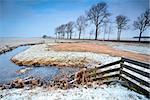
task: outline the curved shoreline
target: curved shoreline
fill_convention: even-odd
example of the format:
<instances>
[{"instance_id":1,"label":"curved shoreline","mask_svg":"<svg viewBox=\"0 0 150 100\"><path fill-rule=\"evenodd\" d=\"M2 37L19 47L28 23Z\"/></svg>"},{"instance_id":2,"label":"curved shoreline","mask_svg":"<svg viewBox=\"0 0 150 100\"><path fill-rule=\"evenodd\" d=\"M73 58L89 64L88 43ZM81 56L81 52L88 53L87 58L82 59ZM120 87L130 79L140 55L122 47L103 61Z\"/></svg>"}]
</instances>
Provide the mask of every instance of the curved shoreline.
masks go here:
<instances>
[{"instance_id":1,"label":"curved shoreline","mask_svg":"<svg viewBox=\"0 0 150 100\"><path fill-rule=\"evenodd\" d=\"M119 60L121 58L119 57L113 57L106 54L100 54L89 52L61 52L55 51L49 48L47 44L39 44L41 45L36 45L30 48L25 51L18 54L13 57L12 58L11 60L18 65L23 66L21 65L29 66L48 65L52 65L62 67L95 67L101 64L104 64L109 63L113 61Z\"/></svg>"},{"instance_id":2,"label":"curved shoreline","mask_svg":"<svg viewBox=\"0 0 150 100\"><path fill-rule=\"evenodd\" d=\"M26 46L33 45L44 44L42 42L40 43L32 43L22 44L15 46L9 46L11 47L7 46L5 47L7 48L1 49L0 50L0 55L13 50L21 46Z\"/></svg>"},{"instance_id":3,"label":"curved shoreline","mask_svg":"<svg viewBox=\"0 0 150 100\"><path fill-rule=\"evenodd\" d=\"M47 91L47 93L51 91L51 88L52 90L53 88L55 93L57 90L58 89L64 90L65 91L64 89L66 89L62 84L61 82L56 80L55 82L54 80L52 84L43 83L45 84L43 86L42 83L43 85L42 81L41 81L37 79L31 78L32 79L28 78L30 79L26 81L26 78L25 80L19 79L12 81L15 82L7 85L10 85L10 88L11 88L12 85L13 86L16 88L20 88L25 89L25 90L22 91L26 91L26 88L28 89L27 90L31 91L35 89L34 87L38 88L42 88L41 89L42 92L43 88L49 89L50 91ZM55 53L52 55L57 56L58 56L62 53L68 54L65 52L57 52L50 50L50 51L45 48L41 47L42 49L41 49L37 46L44 45L46 44L39 44L41 45L36 45L31 48L29 48L29 49L22 52L16 55L16 56L19 55L18 58L20 60L22 60L24 57L25 56L33 58L37 56L34 55L38 55L39 52L44 52L42 53L44 54L39 55L41 56L45 55L45 51L42 51L43 49L47 51L46 55L48 52ZM105 62L108 62L109 57L111 58L109 59L115 58L104 54L105 55L91 53L91 52L80 53L74 52L69 52L71 56L72 54L78 57L80 57L82 53L83 54L84 54L88 56L89 55L94 55L92 56L93 58L85 60L84 56L81 60L82 63L83 63L83 60L87 62L84 62L87 64L90 59L91 60L95 61L93 60L96 60L94 59L95 57L98 62L99 61L101 60L96 58L99 58L96 56L100 55L98 56L102 55L100 56L106 56L106 59L104 60L108 60ZM81 88L79 84L78 86L75 87L79 89L79 90L83 88L84 87L87 89L91 90L95 90L94 91L98 89L97 87L97 89L94 87L90 87L89 89L89 87L84 85L84 86L82 84ZM30 86L32 87L30 88L27 87L22 87L22 84L26 84L24 85L27 86L25 85ZM70 87L72 88L65 90L67 91L70 90L76 91L74 89L74 88ZM66 62L63 60L62 59L60 66L64 66L63 65L62 63ZM30 63L29 64L29 66L33 62L29 63L30 62L31 61L26 61L28 62L24 62L25 64ZM50 57L48 55L42 59L46 60L44 59ZM62 56L59 58L64 57L66 60L67 56ZM8 89L9 89L9 87L8 88L6 83L6 89ZM94 66L99 64L98 63L92 66L96 67ZM106 63L102 61L101 64ZM105 87L102 87L102 89L103 91ZM36 48L33 51L33 49L35 46ZM137 97L135 96L140 94L138 94L132 96ZM13 90L15 89L10 89L9 91ZM35 91L39 92L39 94L41 93L37 90ZM38 53L36 50L40 50L39 51ZM38 59L42 61L40 62L44 62L40 59ZM66 64L68 67L68 62ZM77 64L81 65L83 64L81 64L79 63ZM9 92L6 90L6 93L7 93ZM5 95L0 95L3 96L5 97ZM69 61L70 63L70 59L68 59ZM59 63L61 62L57 62L57 64ZM16 62L17 64L17 61L13 61ZM90 85L93 84L92 82ZM107 87L110 85L105 86ZM32 50L31 51L31 52L28 51ZM77 59L78 61L79 59L79 58ZM36 62L39 63L39 61ZM1 91L5 91L5 90L3 90ZM61 94L64 95L64 94L65 93ZM130 97L130 96L131 95L127 96ZM71 58L73 57L72 55ZM76 60L74 61L77 62ZM89 65L90 66L93 64ZM82 90L81 93L83 92ZM32 60L31 58L30 60ZM73 61L72 63L74 63ZM93 62L95 63L97 62ZM84 63L83 66L84 65L85 65ZM74 93L73 91L72 93ZM2 92L1 94L3 94ZM21 96L23 96L22 94ZM26 57L25 58L26 60ZM19 64L19 61L18 62ZM33 63L34 65L34 62ZM103 94L102 95L103 97ZM11 99L11 96L10 97Z\"/></svg>"}]
</instances>

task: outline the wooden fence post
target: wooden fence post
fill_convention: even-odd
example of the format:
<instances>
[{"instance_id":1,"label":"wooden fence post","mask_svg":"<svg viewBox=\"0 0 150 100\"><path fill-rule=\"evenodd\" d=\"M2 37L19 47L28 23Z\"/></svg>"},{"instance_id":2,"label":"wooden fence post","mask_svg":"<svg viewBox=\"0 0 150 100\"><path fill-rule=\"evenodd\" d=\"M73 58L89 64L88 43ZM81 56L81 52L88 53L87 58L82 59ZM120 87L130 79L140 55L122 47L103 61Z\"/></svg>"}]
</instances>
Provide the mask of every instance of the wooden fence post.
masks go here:
<instances>
[{"instance_id":1,"label":"wooden fence post","mask_svg":"<svg viewBox=\"0 0 150 100\"><path fill-rule=\"evenodd\" d=\"M120 67L119 78L120 81L122 72L123 68L123 64L124 62L121 57Z\"/></svg>"}]
</instances>

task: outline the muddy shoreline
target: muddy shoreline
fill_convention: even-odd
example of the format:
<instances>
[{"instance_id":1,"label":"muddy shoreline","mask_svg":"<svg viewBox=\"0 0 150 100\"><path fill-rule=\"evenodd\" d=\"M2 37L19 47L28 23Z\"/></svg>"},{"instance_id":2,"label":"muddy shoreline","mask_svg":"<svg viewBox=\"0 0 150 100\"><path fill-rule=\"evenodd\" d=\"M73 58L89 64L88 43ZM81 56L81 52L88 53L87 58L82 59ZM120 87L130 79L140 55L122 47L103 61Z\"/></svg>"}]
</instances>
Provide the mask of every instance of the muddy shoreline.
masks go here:
<instances>
[{"instance_id":1,"label":"muddy shoreline","mask_svg":"<svg viewBox=\"0 0 150 100\"><path fill-rule=\"evenodd\" d=\"M74 69L70 69L70 70L66 68L60 68L60 72L50 80L46 80L41 78L40 76L38 77L29 76L24 78L17 78L14 80L10 81L6 83L0 84L0 90L8 89L19 88L26 88L31 89L37 87L41 87L45 88L52 87L63 89L65 89L64 82L65 82L64 78L67 77L67 80L73 80L74 78L75 73L79 71L80 69L78 68ZM69 88L71 88L74 86L69 86Z\"/></svg>"}]
</instances>

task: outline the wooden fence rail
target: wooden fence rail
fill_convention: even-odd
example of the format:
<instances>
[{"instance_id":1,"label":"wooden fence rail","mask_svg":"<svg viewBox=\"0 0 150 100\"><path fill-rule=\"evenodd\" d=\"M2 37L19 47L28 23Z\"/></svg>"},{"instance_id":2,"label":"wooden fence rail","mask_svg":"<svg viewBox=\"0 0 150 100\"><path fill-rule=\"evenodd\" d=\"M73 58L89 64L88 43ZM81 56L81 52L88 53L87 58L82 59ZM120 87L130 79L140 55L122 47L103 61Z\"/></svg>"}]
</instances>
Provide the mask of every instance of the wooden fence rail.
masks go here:
<instances>
[{"instance_id":1,"label":"wooden fence rail","mask_svg":"<svg viewBox=\"0 0 150 100\"><path fill-rule=\"evenodd\" d=\"M150 98L150 66L149 64L137 61L125 58L122 58L121 70L119 71L121 71L120 74L120 79L126 82L125 86L126 85L129 88L137 92L145 95L149 98Z\"/></svg>"},{"instance_id":2,"label":"wooden fence rail","mask_svg":"<svg viewBox=\"0 0 150 100\"><path fill-rule=\"evenodd\" d=\"M111 82L110 80L111 78L113 82L114 80L112 79L116 79L121 80L126 84L122 84L125 86L137 92L146 95L149 99L150 97L150 66L149 64L137 61L125 58L120 58L122 59L105 65L102 65L98 67L92 69L88 69L86 72L86 78L90 78L95 81L99 80L102 81L107 82Z\"/></svg>"}]
</instances>

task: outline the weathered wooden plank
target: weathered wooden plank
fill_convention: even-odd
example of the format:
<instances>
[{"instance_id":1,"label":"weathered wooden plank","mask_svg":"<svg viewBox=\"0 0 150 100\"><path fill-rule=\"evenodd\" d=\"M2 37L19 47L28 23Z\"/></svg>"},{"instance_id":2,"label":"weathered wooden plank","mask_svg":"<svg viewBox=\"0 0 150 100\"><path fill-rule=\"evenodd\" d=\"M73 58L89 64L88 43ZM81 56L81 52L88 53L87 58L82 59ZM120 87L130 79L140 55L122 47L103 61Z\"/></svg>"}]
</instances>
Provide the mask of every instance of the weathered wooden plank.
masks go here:
<instances>
[{"instance_id":1,"label":"weathered wooden plank","mask_svg":"<svg viewBox=\"0 0 150 100\"><path fill-rule=\"evenodd\" d=\"M92 72L92 71L104 68L114 66L112 65L120 64L122 60L119 60L108 64L102 65L101 65L98 67L90 69L87 69L87 72Z\"/></svg>"},{"instance_id":2,"label":"weathered wooden plank","mask_svg":"<svg viewBox=\"0 0 150 100\"><path fill-rule=\"evenodd\" d=\"M150 74L150 69L145 68L131 63L125 62L123 64L127 65L136 69L146 72Z\"/></svg>"},{"instance_id":3,"label":"weathered wooden plank","mask_svg":"<svg viewBox=\"0 0 150 100\"><path fill-rule=\"evenodd\" d=\"M114 79L114 80L107 79L109 80L105 80L104 79L103 84L107 84L108 85L113 82L117 81L119 81Z\"/></svg>"},{"instance_id":4,"label":"weathered wooden plank","mask_svg":"<svg viewBox=\"0 0 150 100\"><path fill-rule=\"evenodd\" d=\"M135 72L140 74L144 76L149 78L150 76L150 74L141 70L134 68L124 64L122 64L123 67Z\"/></svg>"},{"instance_id":5,"label":"weathered wooden plank","mask_svg":"<svg viewBox=\"0 0 150 100\"><path fill-rule=\"evenodd\" d=\"M127 83L125 84L121 84L128 88L135 91L136 92L137 92L146 96L146 97L150 98L150 94L149 96L150 92L144 89L133 82L126 78L122 76L121 75L121 80L125 81Z\"/></svg>"},{"instance_id":6,"label":"weathered wooden plank","mask_svg":"<svg viewBox=\"0 0 150 100\"><path fill-rule=\"evenodd\" d=\"M98 73L102 74L101 75L113 72L119 71L121 69L119 68L115 68L113 69L106 70Z\"/></svg>"},{"instance_id":7,"label":"weathered wooden plank","mask_svg":"<svg viewBox=\"0 0 150 100\"><path fill-rule=\"evenodd\" d=\"M103 65L97 68L99 69L112 66L120 63L122 60L119 60L105 65Z\"/></svg>"},{"instance_id":8,"label":"weathered wooden plank","mask_svg":"<svg viewBox=\"0 0 150 100\"><path fill-rule=\"evenodd\" d=\"M97 72L101 72L109 70L114 69L120 68L120 64L116 64L118 65L114 65L110 67L99 69L98 68Z\"/></svg>"},{"instance_id":9,"label":"weathered wooden plank","mask_svg":"<svg viewBox=\"0 0 150 100\"><path fill-rule=\"evenodd\" d=\"M145 85L145 86L149 87L150 84L144 80L141 79L127 72L123 70L122 71L121 73L124 74L129 77L135 80L141 84Z\"/></svg>"},{"instance_id":10,"label":"weathered wooden plank","mask_svg":"<svg viewBox=\"0 0 150 100\"><path fill-rule=\"evenodd\" d=\"M145 68L150 69L150 64L145 63L134 60L125 58L120 59L124 62L126 62L134 64Z\"/></svg>"},{"instance_id":11,"label":"weathered wooden plank","mask_svg":"<svg viewBox=\"0 0 150 100\"><path fill-rule=\"evenodd\" d=\"M117 82L118 81L118 77L111 77L113 78L109 78L106 80L98 80L98 82L100 82L102 84L109 84L113 82Z\"/></svg>"},{"instance_id":12,"label":"weathered wooden plank","mask_svg":"<svg viewBox=\"0 0 150 100\"><path fill-rule=\"evenodd\" d=\"M120 68L113 68L115 69L110 69L105 71L99 72L101 71L97 72L93 73L95 72L92 72L87 76L91 77L89 76L93 76L97 75L95 76L99 75L103 75L113 72L115 72L120 70Z\"/></svg>"},{"instance_id":13,"label":"weathered wooden plank","mask_svg":"<svg viewBox=\"0 0 150 100\"><path fill-rule=\"evenodd\" d=\"M113 74L115 75L106 76L102 77L104 76L97 78L92 78L93 81L102 80L109 80L109 78L112 78L119 77L119 74Z\"/></svg>"}]
</instances>

